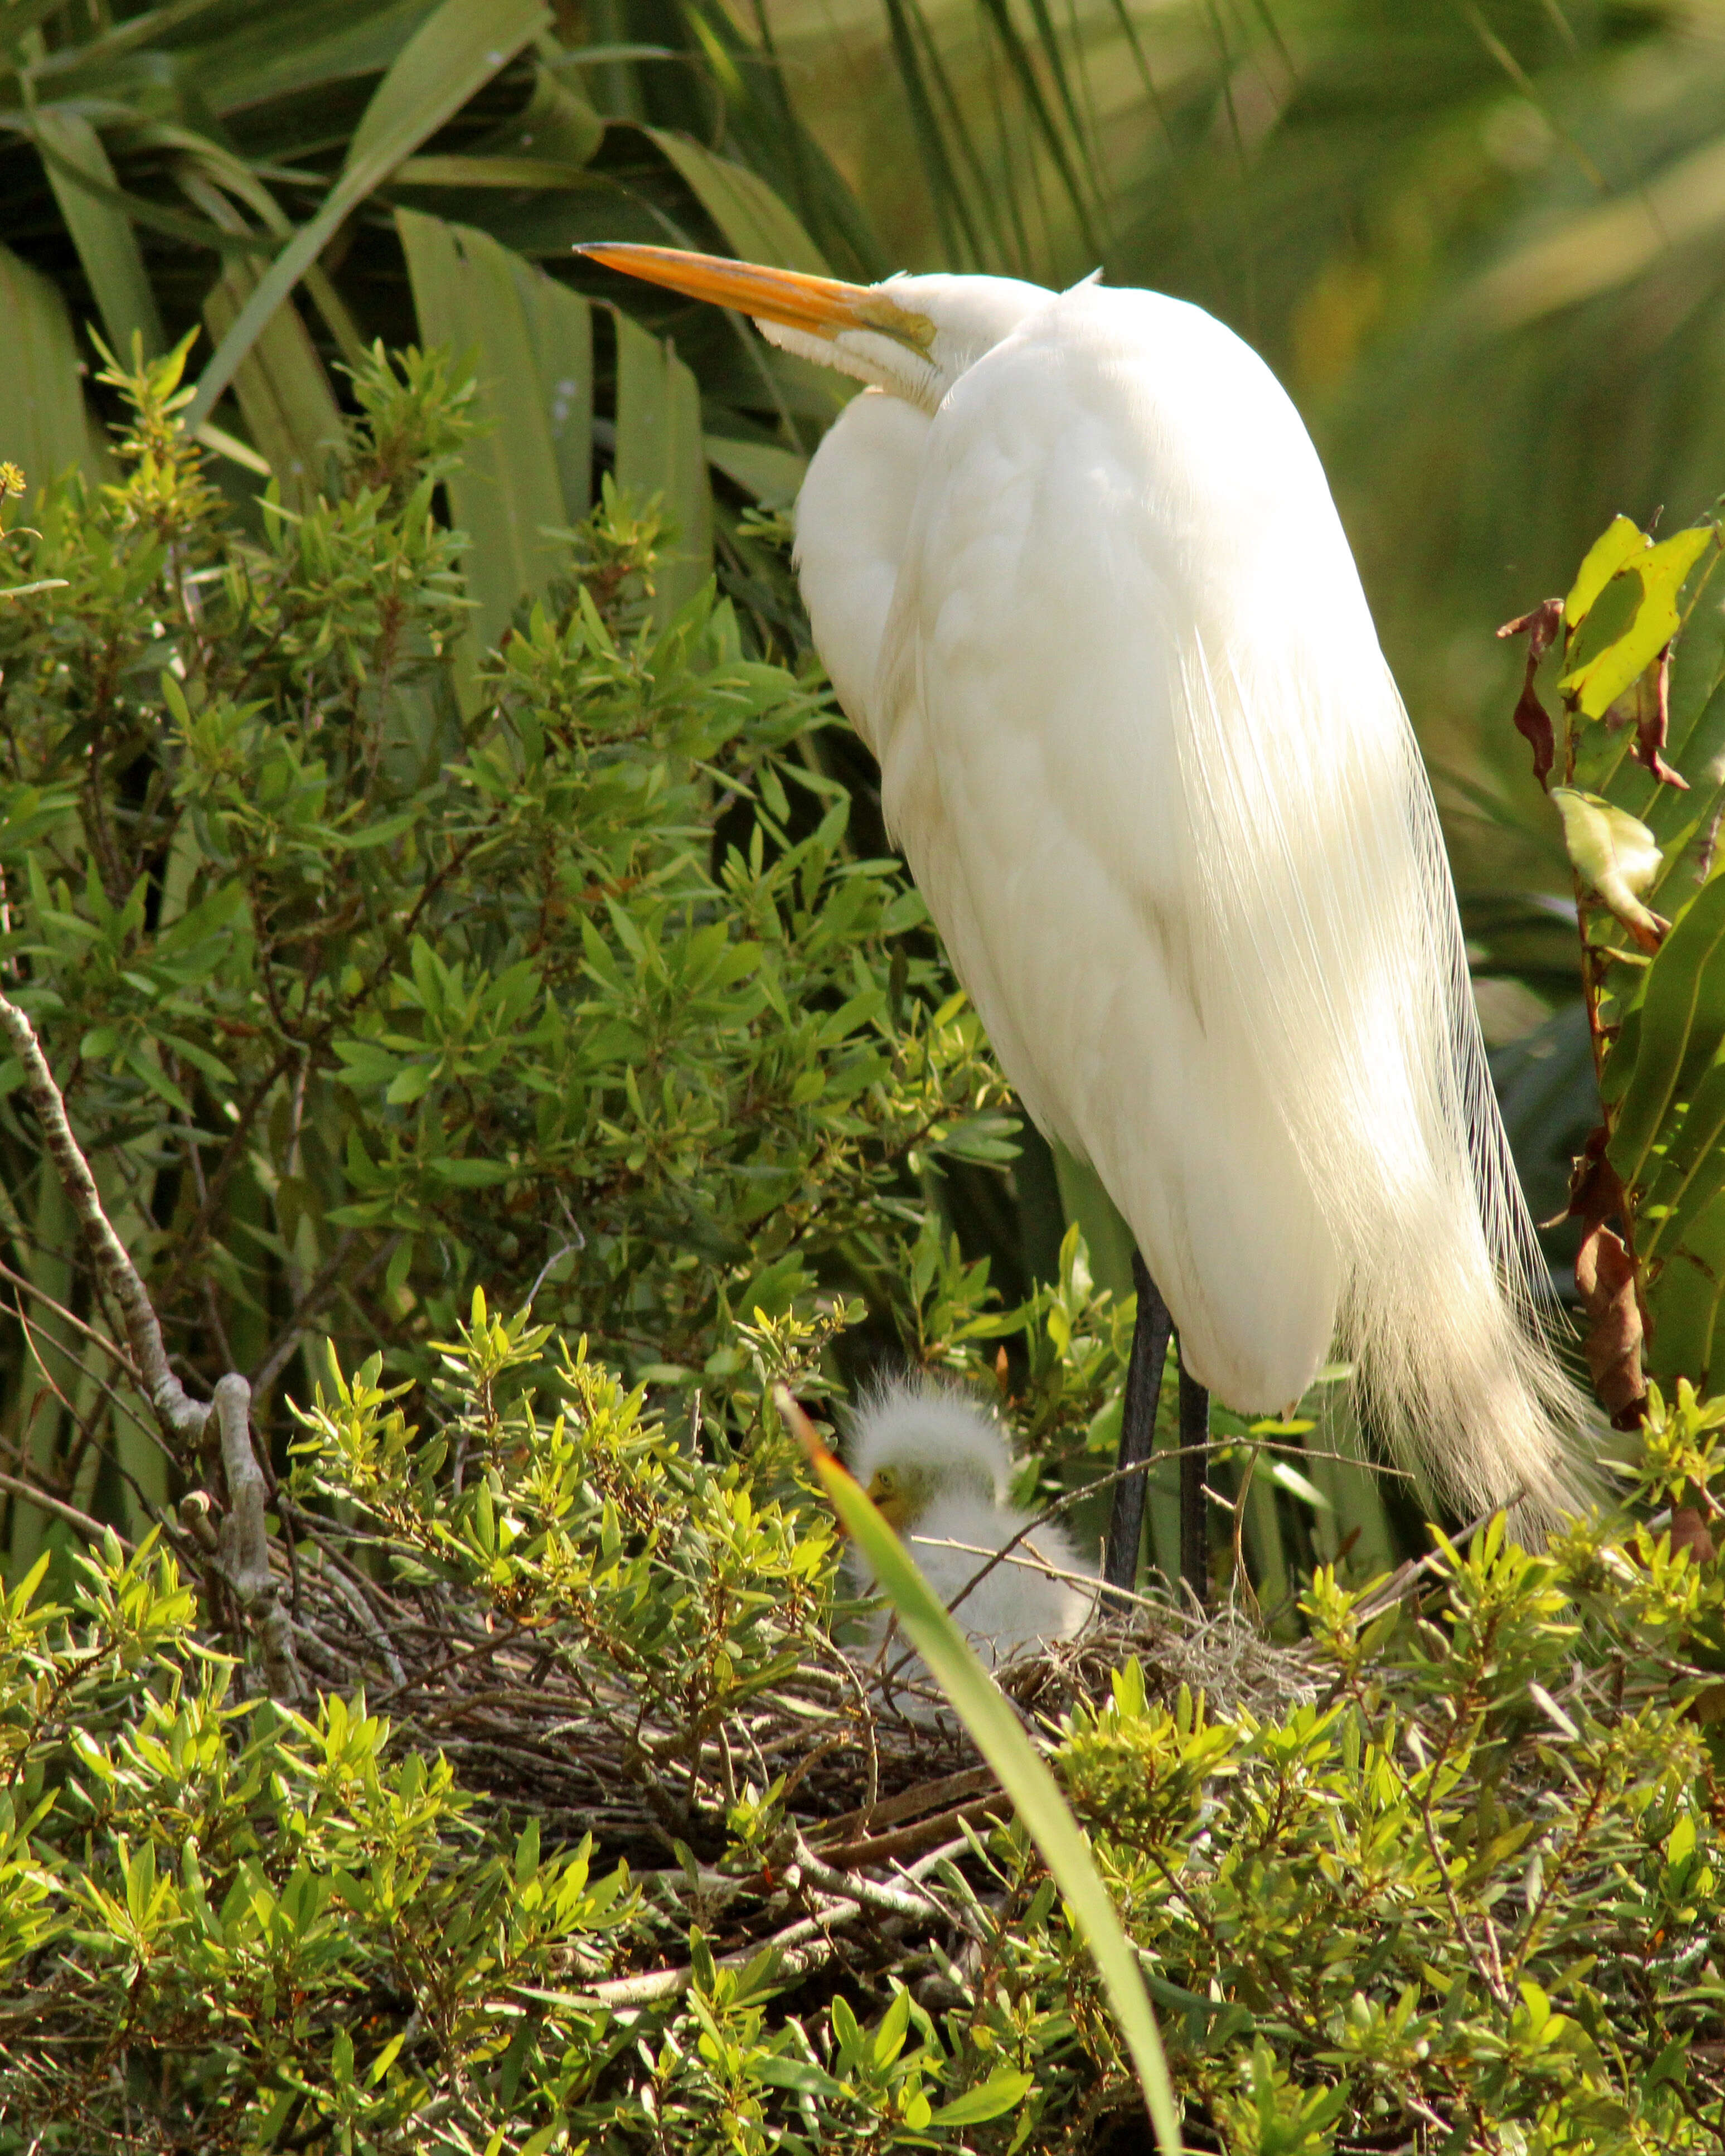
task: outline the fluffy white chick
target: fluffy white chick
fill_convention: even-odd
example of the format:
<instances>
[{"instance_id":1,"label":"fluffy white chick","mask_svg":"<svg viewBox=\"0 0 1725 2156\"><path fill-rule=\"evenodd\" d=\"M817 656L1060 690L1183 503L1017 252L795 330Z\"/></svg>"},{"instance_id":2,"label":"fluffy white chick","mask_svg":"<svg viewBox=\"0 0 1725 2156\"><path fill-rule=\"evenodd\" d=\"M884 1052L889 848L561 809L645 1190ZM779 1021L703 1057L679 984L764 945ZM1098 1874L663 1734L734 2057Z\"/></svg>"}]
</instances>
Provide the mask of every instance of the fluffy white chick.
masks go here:
<instances>
[{"instance_id":1,"label":"fluffy white chick","mask_svg":"<svg viewBox=\"0 0 1725 2156\"><path fill-rule=\"evenodd\" d=\"M993 1553L1014 1540L1035 1517L1009 1502L1011 1461L1003 1433L961 1394L927 1383L897 1381L881 1385L863 1400L853 1422L847 1453L850 1471L906 1544L932 1590L952 1605ZM1061 1526L1047 1522L1034 1530L958 1600L952 1614L988 1667L1079 1632L1096 1603L1094 1589L1054 1573L1088 1576L1093 1573ZM855 1551L851 1559L863 1589L875 1584L865 1560ZM870 1647L879 1646L891 1620L889 1610L872 1626Z\"/></svg>"}]
</instances>

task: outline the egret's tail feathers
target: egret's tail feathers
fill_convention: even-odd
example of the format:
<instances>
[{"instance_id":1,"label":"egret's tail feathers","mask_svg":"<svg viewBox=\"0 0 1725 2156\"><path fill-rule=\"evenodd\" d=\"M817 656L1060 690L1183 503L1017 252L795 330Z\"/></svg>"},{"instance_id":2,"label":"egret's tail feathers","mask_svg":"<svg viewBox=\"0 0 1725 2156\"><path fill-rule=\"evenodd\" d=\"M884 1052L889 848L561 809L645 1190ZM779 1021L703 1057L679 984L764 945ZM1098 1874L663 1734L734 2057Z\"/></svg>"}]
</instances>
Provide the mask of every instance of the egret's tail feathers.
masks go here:
<instances>
[{"instance_id":1,"label":"egret's tail feathers","mask_svg":"<svg viewBox=\"0 0 1725 2156\"><path fill-rule=\"evenodd\" d=\"M1220 975L1227 980L1335 1243L1342 1283L1337 1332L1358 1372L1363 1421L1445 1501L1466 1513L1508 1504L1523 1535L1537 1537L1586 1495L1584 1432L1594 1419L1553 1349L1558 1314L1491 1085L1435 807L1404 711L1382 660L1353 672L1332 652L1301 654L1293 624L1286 639L1267 638L1241 663L1199 649L1188 654L1182 690L1191 726L1180 757L1193 844ZM1273 649L1274 679L1252 678Z\"/></svg>"},{"instance_id":2,"label":"egret's tail feathers","mask_svg":"<svg viewBox=\"0 0 1725 2156\"><path fill-rule=\"evenodd\" d=\"M1453 1229L1389 1262L1356 1263L1339 1319L1343 1340L1357 1368L1356 1392L1362 1422L1455 1512L1466 1517L1506 1505L1519 1538L1535 1547L1563 1517L1584 1507L1589 1490L1578 1440L1590 1413L1553 1353L1551 1311L1537 1309L1486 1260L1481 1237L1473 1249Z\"/></svg>"}]
</instances>

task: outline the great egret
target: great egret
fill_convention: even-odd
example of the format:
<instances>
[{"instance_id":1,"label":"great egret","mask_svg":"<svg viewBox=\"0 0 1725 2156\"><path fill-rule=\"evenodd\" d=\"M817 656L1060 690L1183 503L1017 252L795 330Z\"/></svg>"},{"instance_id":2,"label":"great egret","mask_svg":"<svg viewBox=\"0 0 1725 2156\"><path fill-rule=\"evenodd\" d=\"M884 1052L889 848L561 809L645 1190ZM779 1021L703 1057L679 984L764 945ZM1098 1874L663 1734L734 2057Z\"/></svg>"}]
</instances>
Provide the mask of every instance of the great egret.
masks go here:
<instances>
[{"instance_id":1,"label":"great egret","mask_svg":"<svg viewBox=\"0 0 1725 2156\"><path fill-rule=\"evenodd\" d=\"M960 1394L935 1386L892 1383L864 1399L854 1419L846 1462L888 1522L906 1537L931 1588L945 1601L991 1667L1021 1652L1076 1635L1088 1619L1096 1596L1078 1578L1087 1571L1065 1529L1009 1504L1010 1459L1003 1434ZM871 1644L878 1645L886 1633L883 1620ZM989 1553L1007 1552L991 1568Z\"/></svg>"},{"instance_id":2,"label":"great egret","mask_svg":"<svg viewBox=\"0 0 1725 2156\"><path fill-rule=\"evenodd\" d=\"M797 509L797 563L816 644L844 708L880 762L886 815L1009 1078L1038 1127L1092 1165L1128 1224L1178 1332L1191 1431L1202 1435L1205 1387L1239 1411L1271 1411L1297 1399L1337 1347L1353 1361L1368 1424L1461 1507L1519 1502L1521 1526L1538 1532L1573 1495L1569 1445L1585 1414L1547 1337L1545 1276L1489 1081L1435 803L1316 452L1291 401L1250 348L1196 305L1089 280L1064 292L984 275L901 275L870 288L675 250L608 244L582 249L593 260L752 316L770 341L864 381L814 457ZM1157 1299L1141 1278L1137 1385L1129 1383L1122 1461L1146 1454L1160 1373ZM1110 1581L1137 1560L1136 1519L1111 1540Z\"/></svg>"}]
</instances>

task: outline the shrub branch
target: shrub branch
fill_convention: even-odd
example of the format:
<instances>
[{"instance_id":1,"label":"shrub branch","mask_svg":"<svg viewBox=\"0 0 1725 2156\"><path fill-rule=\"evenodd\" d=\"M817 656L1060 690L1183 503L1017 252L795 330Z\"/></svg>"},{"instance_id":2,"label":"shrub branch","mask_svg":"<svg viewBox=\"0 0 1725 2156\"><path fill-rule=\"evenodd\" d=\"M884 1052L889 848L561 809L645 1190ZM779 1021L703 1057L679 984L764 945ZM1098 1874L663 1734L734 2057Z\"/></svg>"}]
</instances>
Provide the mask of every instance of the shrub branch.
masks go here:
<instances>
[{"instance_id":1,"label":"shrub branch","mask_svg":"<svg viewBox=\"0 0 1725 2156\"><path fill-rule=\"evenodd\" d=\"M141 1277L107 1215L93 1173L72 1129L64 1101L28 1015L0 994L0 1027L23 1066L26 1093L36 1114L44 1143L93 1258L100 1280L121 1313L136 1373L178 1461L186 1467L208 1448L212 1419L230 1507L220 1530L217 1563L259 1640L266 1684L275 1697L296 1698L302 1687L291 1645L290 1623L270 1561L266 1519L267 1482L257 1459L250 1430L251 1389L245 1378L232 1372L218 1380L210 1404L193 1400L170 1366L157 1315Z\"/></svg>"}]
</instances>

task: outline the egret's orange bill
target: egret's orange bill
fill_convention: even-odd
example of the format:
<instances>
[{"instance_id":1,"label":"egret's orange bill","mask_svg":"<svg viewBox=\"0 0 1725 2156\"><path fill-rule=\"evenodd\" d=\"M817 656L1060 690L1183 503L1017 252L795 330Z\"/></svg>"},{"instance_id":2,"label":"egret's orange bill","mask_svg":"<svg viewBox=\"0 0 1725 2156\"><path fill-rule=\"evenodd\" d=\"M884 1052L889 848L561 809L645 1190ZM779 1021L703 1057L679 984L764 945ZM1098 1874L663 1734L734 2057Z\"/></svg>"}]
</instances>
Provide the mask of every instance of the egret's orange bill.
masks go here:
<instances>
[{"instance_id":1,"label":"egret's orange bill","mask_svg":"<svg viewBox=\"0 0 1725 2156\"><path fill-rule=\"evenodd\" d=\"M873 331L924 351L933 336L932 325L925 317L898 305L876 290L830 279L682 250L631 243L589 243L573 250L599 264L697 299L830 340L846 329Z\"/></svg>"}]
</instances>

